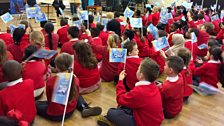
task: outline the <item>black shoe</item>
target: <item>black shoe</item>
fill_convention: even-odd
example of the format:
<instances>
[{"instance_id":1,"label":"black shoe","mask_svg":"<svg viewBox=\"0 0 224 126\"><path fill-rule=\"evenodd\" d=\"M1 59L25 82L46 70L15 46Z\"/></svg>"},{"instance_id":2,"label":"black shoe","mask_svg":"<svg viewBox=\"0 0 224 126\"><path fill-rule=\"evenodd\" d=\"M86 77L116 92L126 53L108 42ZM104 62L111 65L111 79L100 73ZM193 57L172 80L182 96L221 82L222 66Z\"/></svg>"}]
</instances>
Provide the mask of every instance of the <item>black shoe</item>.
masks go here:
<instances>
[{"instance_id":1,"label":"black shoe","mask_svg":"<svg viewBox=\"0 0 224 126\"><path fill-rule=\"evenodd\" d=\"M100 115L102 111L102 108L98 107L87 107L89 108L84 108L81 113L82 117L86 117Z\"/></svg>"},{"instance_id":2,"label":"black shoe","mask_svg":"<svg viewBox=\"0 0 224 126\"><path fill-rule=\"evenodd\" d=\"M101 115L97 117L97 124L100 126L113 126L113 124L104 116Z\"/></svg>"}]
</instances>

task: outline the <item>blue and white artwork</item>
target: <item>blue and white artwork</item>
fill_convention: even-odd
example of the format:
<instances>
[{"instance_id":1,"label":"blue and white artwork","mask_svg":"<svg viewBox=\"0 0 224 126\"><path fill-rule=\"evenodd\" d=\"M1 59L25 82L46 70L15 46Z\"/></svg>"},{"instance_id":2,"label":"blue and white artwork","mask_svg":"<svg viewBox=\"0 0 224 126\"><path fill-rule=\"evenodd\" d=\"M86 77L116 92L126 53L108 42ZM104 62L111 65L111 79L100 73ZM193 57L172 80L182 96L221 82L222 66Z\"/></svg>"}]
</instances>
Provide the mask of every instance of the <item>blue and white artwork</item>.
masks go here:
<instances>
[{"instance_id":1,"label":"blue and white artwork","mask_svg":"<svg viewBox=\"0 0 224 126\"><path fill-rule=\"evenodd\" d=\"M26 8L26 13L28 18L35 18L40 12L41 14L41 11L39 7L28 7L30 8Z\"/></svg>"},{"instance_id":2,"label":"blue and white artwork","mask_svg":"<svg viewBox=\"0 0 224 126\"><path fill-rule=\"evenodd\" d=\"M152 8L151 4L145 4L146 8L148 8L152 9Z\"/></svg>"},{"instance_id":3,"label":"blue and white artwork","mask_svg":"<svg viewBox=\"0 0 224 126\"><path fill-rule=\"evenodd\" d=\"M65 18L64 12L59 6L59 10L63 18L64 16Z\"/></svg>"},{"instance_id":4,"label":"blue and white artwork","mask_svg":"<svg viewBox=\"0 0 224 126\"><path fill-rule=\"evenodd\" d=\"M129 18L130 18L134 15L134 11L133 11L128 7L127 7L124 12L124 17Z\"/></svg>"},{"instance_id":5,"label":"blue and white artwork","mask_svg":"<svg viewBox=\"0 0 224 126\"><path fill-rule=\"evenodd\" d=\"M130 21L131 27L136 28L142 28L143 26L142 22L142 18L130 18Z\"/></svg>"},{"instance_id":6,"label":"blue and white artwork","mask_svg":"<svg viewBox=\"0 0 224 126\"><path fill-rule=\"evenodd\" d=\"M47 21L48 20L46 14L41 12L40 12L36 15L35 20L37 23L44 21Z\"/></svg>"},{"instance_id":7,"label":"blue and white artwork","mask_svg":"<svg viewBox=\"0 0 224 126\"><path fill-rule=\"evenodd\" d=\"M151 33L154 39L157 40L158 38L158 31L157 27L155 27L152 23L147 27L147 31Z\"/></svg>"},{"instance_id":8,"label":"blue and white artwork","mask_svg":"<svg viewBox=\"0 0 224 126\"><path fill-rule=\"evenodd\" d=\"M57 81L56 81L52 97L51 101L59 104L66 105L67 105L68 97L69 95L72 82L72 77L74 76L70 73L60 73L58 74L57 75Z\"/></svg>"},{"instance_id":9,"label":"blue and white artwork","mask_svg":"<svg viewBox=\"0 0 224 126\"><path fill-rule=\"evenodd\" d=\"M168 15L168 10L164 7L163 7L160 14L160 22L163 24L167 24L168 20L167 13ZM171 15L172 15L172 14L171 13Z\"/></svg>"},{"instance_id":10,"label":"blue and white artwork","mask_svg":"<svg viewBox=\"0 0 224 126\"><path fill-rule=\"evenodd\" d=\"M101 16L99 15L94 18L95 19L95 23L96 21L97 23L101 21Z\"/></svg>"},{"instance_id":11,"label":"blue and white artwork","mask_svg":"<svg viewBox=\"0 0 224 126\"><path fill-rule=\"evenodd\" d=\"M207 49L207 45L206 44L202 44L198 46L198 49L202 50L203 49Z\"/></svg>"},{"instance_id":12,"label":"blue and white artwork","mask_svg":"<svg viewBox=\"0 0 224 126\"><path fill-rule=\"evenodd\" d=\"M2 21L5 23L7 23L13 20L13 19L12 15L8 12L4 14L1 16Z\"/></svg>"},{"instance_id":13,"label":"blue and white artwork","mask_svg":"<svg viewBox=\"0 0 224 126\"><path fill-rule=\"evenodd\" d=\"M191 39L192 43L196 43L197 42L197 38L194 32L191 32Z\"/></svg>"},{"instance_id":14,"label":"blue and white artwork","mask_svg":"<svg viewBox=\"0 0 224 126\"><path fill-rule=\"evenodd\" d=\"M73 21L72 25L78 27L80 30L81 28L81 21L79 20L75 21Z\"/></svg>"},{"instance_id":15,"label":"blue and white artwork","mask_svg":"<svg viewBox=\"0 0 224 126\"><path fill-rule=\"evenodd\" d=\"M190 10L193 4L193 2L188 3L188 2L185 1L181 4L188 10Z\"/></svg>"},{"instance_id":16,"label":"blue and white artwork","mask_svg":"<svg viewBox=\"0 0 224 126\"><path fill-rule=\"evenodd\" d=\"M83 20L88 20L88 11L81 11L80 15L80 19Z\"/></svg>"},{"instance_id":17,"label":"blue and white artwork","mask_svg":"<svg viewBox=\"0 0 224 126\"><path fill-rule=\"evenodd\" d=\"M16 27L15 25L10 24L9 27L11 31L11 33L12 35Z\"/></svg>"},{"instance_id":18,"label":"blue and white artwork","mask_svg":"<svg viewBox=\"0 0 224 126\"><path fill-rule=\"evenodd\" d=\"M213 21L219 20L219 18L218 14L216 14L212 16L211 19Z\"/></svg>"},{"instance_id":19,"label":"blue and white artwork","mask_svg":"<svg viewBox=\"0 0 224 126\"><path fill-rule=\"evenodd\" d=\"M176 3L177 2L173 2L171 5L171 7L174 7Z\"/></svg>"},{"instance_id":20,"label":"blue and white artwork","mask_svg":"<svg viewBox=\"0 0 224 126\"><path fill-rule=\"evenodd\" d=\"M49 50L41 49L37 51L33 54L32 53L32 57L35 57L41 59L50 59L54 56L56 55L57 51L53 50Z\"/></svg>"},{"instance_id":21,"label":"blue and white artwork","mask_svg":"<svg viewBox=\"0 0 224 126\"><path fill-rule=\"evenodd\" d=\"M154 47L155 50L158 51L167 47L169 47L169 44L165 36L163 37L162 38L158 40L154 40L152 43Z\"/></svg>"},{"instance_id":22,"label":"blue and white artwork","mask_svg":"<svg viewBox=\"0 0 224 126\"><path fill-rule=\"evenodd\" d=\"M121 48L111 48L110 51L109 56L110 54L109 61L110 62L120 62L125 63L127 55L127 49Z\"/></svg>"}]
</instances>

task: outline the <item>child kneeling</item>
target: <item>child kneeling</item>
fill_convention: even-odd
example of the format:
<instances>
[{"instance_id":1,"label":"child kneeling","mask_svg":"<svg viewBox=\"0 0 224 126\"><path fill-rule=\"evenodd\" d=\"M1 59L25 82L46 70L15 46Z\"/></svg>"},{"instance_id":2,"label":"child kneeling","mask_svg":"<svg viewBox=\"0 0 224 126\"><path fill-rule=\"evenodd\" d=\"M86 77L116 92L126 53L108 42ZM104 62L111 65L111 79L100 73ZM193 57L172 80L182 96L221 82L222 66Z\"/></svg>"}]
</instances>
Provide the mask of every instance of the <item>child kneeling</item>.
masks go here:
<instances>
[{"instance_id":1,"label":"child kneeling","mask_svg":"<svg viewBox=\"0 0 224 126\"><path fill-rule=\"evenodd\" d=\"M110 108L106 116L99 118L97 122L101 126L110 125L114 124L118 126L136 126L134 125L141 126L149 125L156 126L160 126L164 118L162 109L162 105L161 96L158 88L154 82L157 78L159 75L159 66L152 60L146 59L141 62L141 63L136 74L137 78L138 78L139 82L136 83L134 88L128 92L126 92L126 90L123 84L123 78L124 80L126 74L125 71L122 71L119 76L119 81L116 87L117 103L123 107L117 108Z\"/></svg>"}]
</instances>

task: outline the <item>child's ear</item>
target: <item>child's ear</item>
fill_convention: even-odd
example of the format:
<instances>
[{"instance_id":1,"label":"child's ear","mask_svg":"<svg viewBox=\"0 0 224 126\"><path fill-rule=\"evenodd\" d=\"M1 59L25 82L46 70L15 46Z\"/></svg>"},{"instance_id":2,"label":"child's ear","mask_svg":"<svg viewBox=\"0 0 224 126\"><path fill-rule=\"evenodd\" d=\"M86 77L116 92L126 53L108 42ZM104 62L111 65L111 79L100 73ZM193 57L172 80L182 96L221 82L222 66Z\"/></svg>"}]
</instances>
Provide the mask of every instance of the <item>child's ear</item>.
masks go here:
<instances>
[{"instance_id":1,"label":"child's ear","mask_svg":"<svg viewBox=\"0 0 224 126\"><path fill-rule=\"evenodd\" d=\"M130 52L128 52L128 56L129 56L133 53Z\"/></svg>"}]
</instances>

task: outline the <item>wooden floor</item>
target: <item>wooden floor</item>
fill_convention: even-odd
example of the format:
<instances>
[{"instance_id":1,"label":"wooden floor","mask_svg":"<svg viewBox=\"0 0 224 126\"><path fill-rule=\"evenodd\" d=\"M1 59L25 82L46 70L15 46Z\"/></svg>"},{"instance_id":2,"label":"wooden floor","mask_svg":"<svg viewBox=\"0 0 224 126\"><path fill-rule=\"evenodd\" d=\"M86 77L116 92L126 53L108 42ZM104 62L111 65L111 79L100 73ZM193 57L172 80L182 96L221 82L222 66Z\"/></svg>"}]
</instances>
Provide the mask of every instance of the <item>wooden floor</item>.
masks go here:
<instances>
[{"instance_id":1,"label":"wooden floor","mask_svg":"<svg viewBox=\"0 0 224 126\"><path fill-rule=\"evenodd\" d=\"M179 116L174 119L168 120L164 120L163 124L161 125L166 126L223 126L224 124L224 95L219 94L212 96L201 96L197 94L194 93L190 98L188 104L184 104L183 109ZM116 101L115 94L115 86L111 83L102 83L101 88L91 94L83 95L87 102L92 104L89 106L98 106L102 107L103 111L102 114L106 114L108 109L112 107L116 107L117 105L115 99ZM79 112L75 110L75 112L72 116L72 117L65 121L65 126L96 126L96 117L83 118L81 117ZM33 126L61 126L60 121L59 123L50 121L42 118L38 116L36 116L35 121ZM19 21L15 19L15 20L5 25L4 23L0 21L0 27L2 31L5 31L7 26L11 23L17 24ZM40 30L39 25L38 23L35 23L32 19L31 24L34 26L35 30ZM59 25L59 19L57 19L57 23L54 25L56 26L55 31L58 29ZM46 96L45 95L40 99L42 100L46 100ZM220 89L224 91L222 87ZM51 15L51 16L55 17L56 16Z\"/></svg>"}]
</instances>

